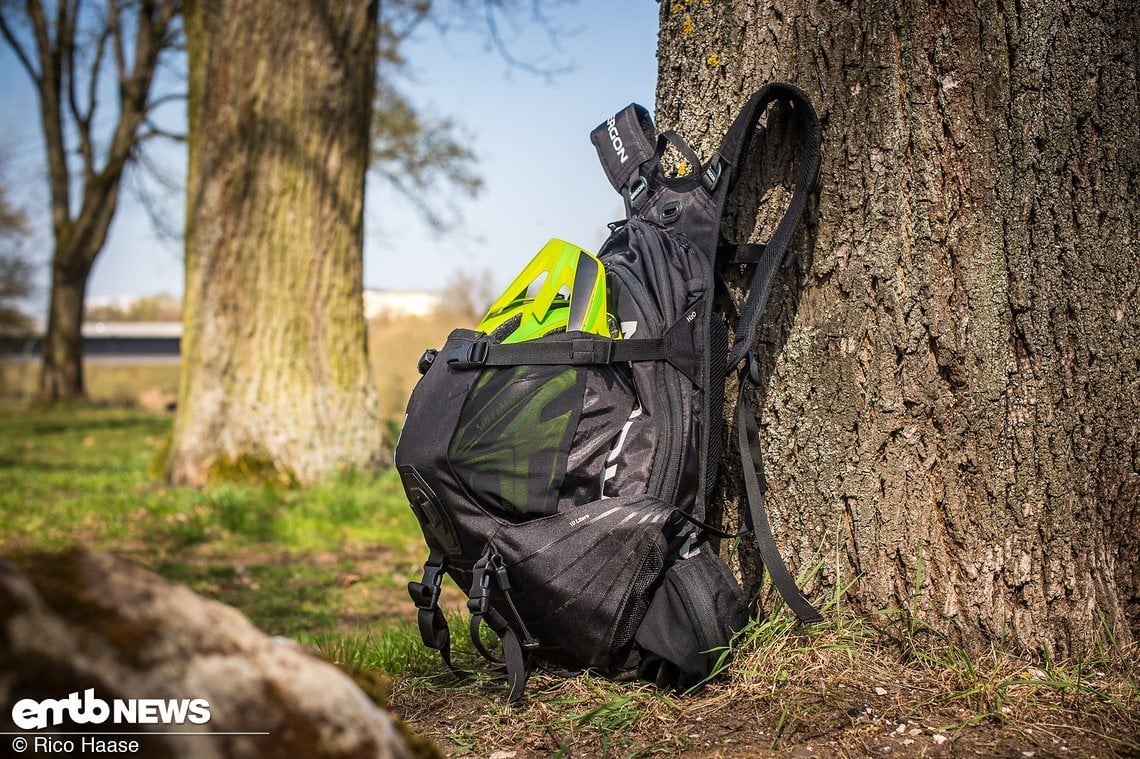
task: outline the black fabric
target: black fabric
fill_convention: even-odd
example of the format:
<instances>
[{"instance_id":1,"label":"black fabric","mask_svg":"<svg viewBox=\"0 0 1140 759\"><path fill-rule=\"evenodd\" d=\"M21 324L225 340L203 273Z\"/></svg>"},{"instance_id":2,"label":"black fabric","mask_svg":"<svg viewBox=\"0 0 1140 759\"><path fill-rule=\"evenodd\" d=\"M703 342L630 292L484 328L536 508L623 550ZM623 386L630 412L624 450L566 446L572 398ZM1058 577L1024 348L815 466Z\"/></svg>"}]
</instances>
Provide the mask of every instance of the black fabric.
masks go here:
<instances>
[{"instance_id":1,"label":"black fabric","mask_svg":"<svg viewBox=\"0 0 1140 759\"><path fill-rule=\"evenodd\" d=\"M488 370L481 373L469 392L449 446L447 458L456 477L473 497L514 518L555 513L559 493L565 473L570 444L578 425L586 381L585 372L576 368L527 365Z\"/></svg>"},{"instance_id":2,"label":"black fabric","mask_svg":"<svg viewBox=\"0 0 1140 759\"><path fill-rule=\"evenodd\" d=\"M631 104L595 128L591 133L590 138L595 147L607 178L616 190L624 195L628 195L631 183L640 173L648 162L653 160L656 140L655 129L647 110L640 105Z\"/></svg>"},{"instance_id":3,"label":"black fabric","mask_svg":"<svg viewBox=\"0 0 1140 759\"><path fill-rule=\"evenodd\" d=\"M631 610L647 605L646 592L660 577L645 577L646 567L662 566L670 536L664 532L672 508L661 500L643 495L601 500L564 513L522 523L500 532L493 542L494 550L503 557L511 585L511 595L530 631L540 642L539 653L548 661L571 668L593 667L611 675L622 658ZM492 594L492 605L498 609L503 602Z\"/></svg>"},{"instance_id":4,"label":"black fabric","mask_svg":"<svg viewBox=\"0 0 1140 759\"><path fill-rule=\"evenodd\" d=\"M743 628L747 620L745 601L738 585L724 562L704 548L699 553L674 563L666 573L661 588L655 593L636 636L636 643L647 652L639 667L639 675L660 685L686 689L699 683L709 675L736 633Z\"/></svg>"}]
</instances>

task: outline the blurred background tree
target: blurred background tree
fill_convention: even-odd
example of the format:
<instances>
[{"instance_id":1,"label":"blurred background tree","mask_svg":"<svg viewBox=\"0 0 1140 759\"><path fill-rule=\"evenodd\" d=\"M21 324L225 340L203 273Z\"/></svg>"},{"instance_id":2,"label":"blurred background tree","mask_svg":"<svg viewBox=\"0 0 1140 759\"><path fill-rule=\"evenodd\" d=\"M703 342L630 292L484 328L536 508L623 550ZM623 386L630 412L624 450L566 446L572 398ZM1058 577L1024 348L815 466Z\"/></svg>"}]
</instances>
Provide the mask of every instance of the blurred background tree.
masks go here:
<instances>
[{"instance_id":1,"label":"blurred background tree","mask_svg":"<svg viewBox=\"0 0 1140 759\"><path fill-rule=\"evenodd\" d=\"M50 194L50 210L53 245L47 330L43 344L43 363L39 393L43 401L84 397L81 329L87 281L96 258L102 250L117 207L125 169L143 142L166 133L153 121L154 112L172 95L155 95L153 85L161 59L177 47L180 32L178 22L179 0L108 0L101 2L62 0L46 5L38 0L22 2L0 1L0 32L33 82L39 103Z\"/></svg>"},{"instance_id":2,"label":"blurred background tree","mask_svg":"<svg viewBox=\"0 0 1140 759\"><path fill-rule=\"evenodd\" d=\"M0 184L0 330L29 331L34 327L34 321L22 310L20 302L34 293L33 267L23 252L21 243L28 233L28 226L25 214L10 202L6 186Z\"/></svg>"},{"instance_id":3,"label":"blurred background tree","mask_svg":"<svg viewBox=\"0 0 1140 759\"><path fill-rule=\"evenodd\" d=\"M186 258L181 387L166 473L174 483L199 484L251 467L287 481L310 482L347 469L374 469L389 457L367 353L363 304L363 205L365 176L370 165L412 199L433 226L446 228L448 209L431 199L442 184L475 193L481 183L471 168L473 156L456 135L453 122L422 117L392 83L404 64L397 48L410 31L429 17L436 21L467 9L467 3L394 2L381 15L377 2L317 8L308 3L221 2L202 0L186 3L190 82ZM498 12L510 10L514 3L484 0L484 23L494 31Z\"/></svg>"}]
</instances>

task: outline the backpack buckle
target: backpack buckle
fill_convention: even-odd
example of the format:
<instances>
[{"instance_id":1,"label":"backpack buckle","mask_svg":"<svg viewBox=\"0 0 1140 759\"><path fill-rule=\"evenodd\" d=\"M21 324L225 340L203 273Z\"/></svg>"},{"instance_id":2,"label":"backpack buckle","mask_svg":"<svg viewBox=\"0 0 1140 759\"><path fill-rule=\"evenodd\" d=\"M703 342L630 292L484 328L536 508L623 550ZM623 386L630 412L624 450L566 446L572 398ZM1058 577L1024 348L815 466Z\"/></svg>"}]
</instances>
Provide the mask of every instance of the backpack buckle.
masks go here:
<instances>
[{"instance_id":1,"label":"backpack buckle","mask_svg":"<svg viewBox=\"0 0 1140 759\"><path fill-rule=\"evenodd\" d=\"M425 375L430 368L438 354L438 350L429 347L424 353L419 360L417 364L417 369L420 375Z\"/></svg>"},{"instance_id":2,"label":"backpack buckle","mask_svg":"<svg viewBox=\"0 0 1140 759\"><path fill-rule=\"evenodd\" d=\"M468 610L474 614L486 614L490 606L490 588L491 574L488 570L486 563L480 562L475 565L472 572L473 580L467 603Z\"/></svg>"},{"instance_id":3,"label":"backpack buckle","mask_svg":"<svg viewBox=\"0 0 1140 759\"><path fill-rule=\"evenodd\" d=\"M645 177L641 176L634 181L630 183L625 190L624 194L626 202L627 212L631 215L635 212L640 212L648 200L648 183Z\"/></svg>"},{"instance_id":4,"label":"backpack buckle","mask_svg":"<svg viewBox=\"0 0 1140 759\"><path fill-rule=\"evenodd\" d=\"M723 159L717 155L712 162L706 167L702 175L707 191L711 193L715 188L719 182L723 171L724 163Z\"/></svg>"},{"instance_id":5,"label":"backpack buckle","mask_svg":"<svg viewBox=\"0 0 1140 759\"><path fill-rule=\"evenodd\" d=\"M761 366L760 361L753 351L748 351L746 355L747 367L747 375L751 383L755 386L761 385Z\"/></svg>"},{"instance_id":6,"label":"backpack buckle","mask_svg":"<svg viewBox=\"0 0 1140 759\"><path fill-rule=\"evenodd\" d=\"M443 560L438 564L432 564L430 558L423 566L424 574L421 582L408 582L408 588L409 594L416 608L423 610L432 610L438 607L438 603L441 593L442 579L445 569Z\"/></svg>"},{"instance_id":7,"label":"backpack buckle","mask_svg":"<svg viewBox=\"0 0 1140 759\"><path fill-rule=\"evenodd\" d=\"M475 342L456 346L449 350L446 359L448 366L457 370L465 370L483 367L487 359L488 345L486 341L481 340Z\"/></svg>"}]
</instances>

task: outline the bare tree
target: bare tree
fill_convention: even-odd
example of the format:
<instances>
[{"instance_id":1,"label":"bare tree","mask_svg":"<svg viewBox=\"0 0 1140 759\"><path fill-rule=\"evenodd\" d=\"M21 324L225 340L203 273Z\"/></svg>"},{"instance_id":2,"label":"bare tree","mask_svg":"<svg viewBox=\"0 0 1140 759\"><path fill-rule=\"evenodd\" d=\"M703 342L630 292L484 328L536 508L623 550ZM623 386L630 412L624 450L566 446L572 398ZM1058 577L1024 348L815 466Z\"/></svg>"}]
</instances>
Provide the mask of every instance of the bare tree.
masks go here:
<instances>
[{"instance_id":1,"label":"bare tree","mask_svg":"<svg viewBox=\"0 0 1140 759\"><path fill-rule=\"evenodd\" d=\"M809 585L817 598L850 587L844 602L861 611L900 607L937 630L971 641L998 641L1025 651L1080 655L1108 637L1122 643L1140 632L1140 486L1136 466L1140 394L1137 224L1140 217L1140 116L1137 109L1138 15L1133 1L1034 0L1025 4L941 2L821 4L794 0L776 5L732 0L718 3L662 3L657 116L709 153L748 94L771 80L790 81L811 94L825 127L818 204L768 313L766 378L756 402L762 413L769 504L783 549L799 568L827 566ZM778 161L756 161L737 184L734 217L724 229L738 240L764 241L790 172ZM765 129L767 156L794 159L797 134Z\"/></svg>"},{"instance_id":2,"label":"bare tree","mask_svg":"<svg viewBox=\"0 0 1140 759\"><path fill-rule=\"evenodd\" d=\"M38 96L50 187L51 228L54 239L47 332L44 343L40 396L45 400L83 397L81 326L87 280L92 267L103 246L116 209L123 173L140 143L162 131L147 119L162 99L152 97L152 87L161 56L172 47L177 37L178 0L107 0L103 3L63 0L46 5L39 0L0 3L0 32L34 83Z\"/></svg>"}]
</instances>

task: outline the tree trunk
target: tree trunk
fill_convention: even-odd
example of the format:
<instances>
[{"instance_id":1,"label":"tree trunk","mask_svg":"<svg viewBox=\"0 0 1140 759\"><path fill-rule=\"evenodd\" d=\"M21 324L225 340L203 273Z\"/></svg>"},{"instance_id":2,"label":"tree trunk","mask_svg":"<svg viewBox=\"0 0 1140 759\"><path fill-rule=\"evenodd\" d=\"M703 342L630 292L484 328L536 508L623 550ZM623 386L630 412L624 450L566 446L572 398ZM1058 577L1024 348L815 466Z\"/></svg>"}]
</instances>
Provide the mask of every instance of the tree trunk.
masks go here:
<instances>
[{"instance_id":1,"label":"tree trunk","mask_svg":"<svg viewBox=\"0 0 1140 759\"><path fill-rule=\"evenodd\" d=\"M53 268L48 323L42 350L42 368L39 397L46 402L67 399L82 399L86 395L83 373L82 327L86 286L90 267L82 267L78 270L57 264ZM57 254L53 259L59 263L61 257Z\"/></svg>"},{"instance_id":2,"label":"tree trunk","mask_svg":"<svg viewBox=\"0 0 1140 759\"><path fill-rule=\"evenodd\" d=\"M190 61L189 150L182 386L167 473L174 482L202 484L229 466L273 466L281 477L307 482L347 468L377 466L383 455L375 392L367 363L362 294L363 197L376 59L377 3L278 3L202 1L189 4L186 21Z\"/></svg>"},{"instance_id":3,"label":"tree trunk","mask_svg":"<svg viewBox=\"0 0 1140 759\"><path fill-rule=\"evenodd\" d=\"M1135 227L1140 195L1140 133L1137 128L1137 11L1131 0L1045 0L1008 6L1001 0L847 4L702 2L662 2L657 117L661 127L675 127L707 157L748 94L773 79L797 84L812 96L824 124L823 157L817 206L796 244L798 263L779 280L767 315L768 373L759 404L774 532L790 562L801 570L825 566L807 588L816 602L851 584L842 603L860 612L897 607L967 642L1002 641L1016 649L1059 656L1084 654L1110 633L1120 643L1140 633L1137 445L1140 322L1135 304L1140 273ZM737 238L763 241L787 197L780 184L757 170L778 166L757 162L732 200ZM788 154L789 134L766 135L768 155Z\"/></svg>"},{"instance_id":4,"label":"tree trunk","mask_svg":"<svg viewBox=\"0 0 1140 759\"><path fill-rule=\"evenodd\" d=\"M44 340L39 399L46 402L68 399L82 399L86 397L83 369L83 343L82 328L85 311L86 286L94 263L105 243L117 204L126 157L119 161L109 162L100 176L88 179L84 184L81 206L75 218L53 216L53 231L56 242L53 260L48 323ZM141 115L121 116L119 129L134 133ZM122 155L129 155L129 149L123 147Z\"/></svg>"}]
</instances>

